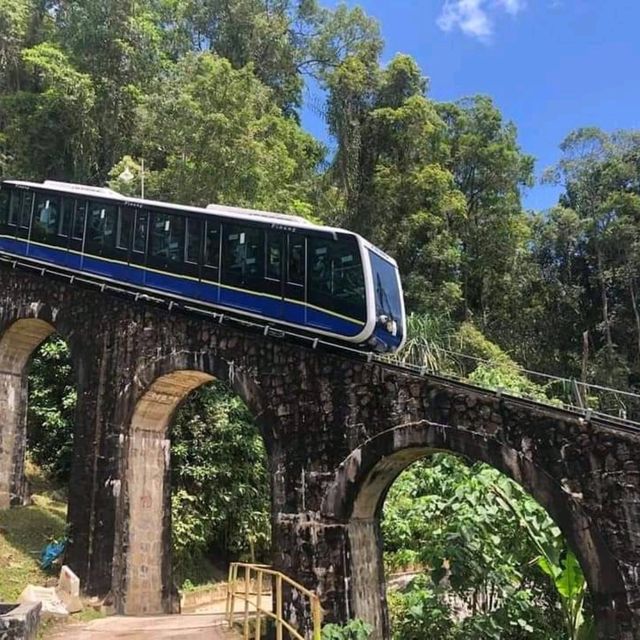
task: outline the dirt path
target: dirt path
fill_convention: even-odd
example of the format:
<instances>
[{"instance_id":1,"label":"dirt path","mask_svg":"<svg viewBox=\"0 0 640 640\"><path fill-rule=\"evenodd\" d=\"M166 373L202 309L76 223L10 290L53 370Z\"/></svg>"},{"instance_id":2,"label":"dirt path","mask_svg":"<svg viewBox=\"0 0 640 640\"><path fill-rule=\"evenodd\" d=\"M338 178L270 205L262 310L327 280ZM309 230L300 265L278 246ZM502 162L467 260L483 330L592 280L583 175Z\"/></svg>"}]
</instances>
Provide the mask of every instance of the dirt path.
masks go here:
<instances>
[{"instance_id":1,"label":"dirt path","mask_svg":"<svg viewBox=\"0 0 640 640\"><path fill-rule=\"evenodd\" d=\"M237 640L238 635L228 630L222 616L218 614L188 614L186 615L171 615L140 617L122 616L112 616L95 620L88 623L68 626L52 635L47 636L47 640L171 640L175 639L184 640Z\"/></svg>"}]
</instances>

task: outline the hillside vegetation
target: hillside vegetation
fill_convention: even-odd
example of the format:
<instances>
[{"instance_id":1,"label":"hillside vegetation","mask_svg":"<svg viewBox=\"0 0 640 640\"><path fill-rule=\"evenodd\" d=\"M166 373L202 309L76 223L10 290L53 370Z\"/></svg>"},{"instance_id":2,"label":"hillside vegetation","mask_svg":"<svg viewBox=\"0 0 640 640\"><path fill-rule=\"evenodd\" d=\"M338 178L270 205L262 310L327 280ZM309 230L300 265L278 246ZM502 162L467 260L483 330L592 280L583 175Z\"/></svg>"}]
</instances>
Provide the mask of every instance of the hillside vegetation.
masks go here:
<instances>
[{"instance_id":1,"label":"hillside vegetation","mask_svg":"<svg viewBox=\"0 0 640 640\"><path fill-rule=\"evenodd\" d=\"M33 492L31 505L4 511L0 510L0 557L3 563L3 569L0 573L0 602L15 602L27 584L43 585L53 574L40 569L40 553L49 542L64 537L66 518L66 501L63 494L56 490L35 465L29 463L27 475Z\"/></svg>"}]
</instances>

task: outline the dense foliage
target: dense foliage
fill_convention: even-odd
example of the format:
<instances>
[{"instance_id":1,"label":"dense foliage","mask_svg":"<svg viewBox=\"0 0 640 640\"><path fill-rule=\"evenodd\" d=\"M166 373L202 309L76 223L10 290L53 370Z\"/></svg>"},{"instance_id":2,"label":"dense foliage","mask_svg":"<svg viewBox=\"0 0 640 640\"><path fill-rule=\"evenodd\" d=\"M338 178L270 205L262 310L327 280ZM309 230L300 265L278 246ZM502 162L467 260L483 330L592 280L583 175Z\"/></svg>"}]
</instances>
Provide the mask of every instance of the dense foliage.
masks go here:
<instances>
[{"instance_id":1,"label":"dense foliage","mask_svg":"<svg viewBox=\"0 0 640 640\"><path fill-rule=\"evenodd\" d=\"M266 457L263 440L245 405L224 383L214 382L196 392L181 406L171 429L172 485L172 527L174 558L180 585L184 578L197 579L197 568L207 557L221 561L240 558L253 562L264 560L270 541L270 484L267 476Z\"/></svg>"},{"instance_id":2,"label":"dense foliage","mask_svg":"<svg viewBox=\"0 0 640 640\"><path fill-rule=\"evenodd\" d=\"M483 384L551 400L562 395L557 387L537 385L516 363L553 374L632 390L640 387L640 133L577 129L561 143L561 160L544 178L562 186L562 196L549 212L525 212L521 192L533 183L534 159L519 147L516 130L489 97L472 96L444 104L429 97L429 81L414 59L401 53L382 65L383 43L378 25L360 9L339 5L327 10L313 0L4 0L0 5L0 177L48 178L104 184L131 194L141 191L143 157L146 194L198 205L212 201L282 210L359 231L398 259L412 318L408 359L419 353L427 366ZM579 593L563 596L563 577L574 573L571 553L563 548L553 525L520 492L487 469L439 457L411 468L389 495L385 528L391 567L413 562L426 571L410 587L391 596L401 637L484 638L572 637L566 617L577 619ZM185 572L215 546L230 554L260 554L266 546L268 491L261 440L242 406L218 385L189 400L173 427L174 541ZM64 345L54 339L42 347L32 366L29 429L31 455L56 476L68 477L75 392ZM324 118L331 139L328 146L314 139L299 123L303 103ZM537 525L525 535L518 509ZM612 405L614 409L640 416L640 407Z\"/></svg>"},{"instance_id":3,"label":"dense foliage","mask_svg":"<svg viewBox=\"0 0 640 640\"><path fill-rule=\"evenodd\" d=\"M109 183L122 190L139 190L141 157L145 157L147 194L199 204L211 201L278 209L321 219L365 233L399 260L410 310L450 315L454 322L468 321L532 369L633 389L640 383L640 315L638 301L640 190L640 133L606 133L594 128L577 129L561 143L562 159L545 177L564 188L558 206L541 214L523 211L520 192L533 182L533 159L519 148L516 129L488 97L467 97L453 103L440 103L428 97L429 80L411 57L399 54L383 67L379 59L384 45L377 24L359 8L321 8L315 0L140 0L136 2L7 0L0 9L0 175ZM318 93L307 104L324 117L335 146L331 152L302 129L298 121L306 87ZM131 183L119 179L126 167L137 176Z\"/></svg>"},{"instance_id":4,"label":"dense foliage","mask_svg":"<svg viewBox=\"0 0 640 640\"><path fill-rule=\"evenodd\" d=\"M27 426L29 452L34 461L57 480L65 483L69 480L73 448L73 435L76 400L76 381L66 343L60 338L55 336L45 342L36 353L31 363L29 379L29 396Z\"/></svg>"},{"instance_id":5,"label":"dense foliage","mask_svg":"<svg viewBox=\"0 0 640 640\"><path fill-rule=\"evenodd\" d=\"M394 484L385 503L383 526L387 569L390 574L410 570L417 575L401 588L391 586L389 595L395 635L400 640L457 640L468 639L523 640L527 638L542 640L586 638L590 623L584 621L582 610L585 593L584 578L572 553L568 550L560 532L543 509L516 485L498 472L482 464L470 466L450 455L438 454L411 466Z\"/></svg>"}]
</instances>

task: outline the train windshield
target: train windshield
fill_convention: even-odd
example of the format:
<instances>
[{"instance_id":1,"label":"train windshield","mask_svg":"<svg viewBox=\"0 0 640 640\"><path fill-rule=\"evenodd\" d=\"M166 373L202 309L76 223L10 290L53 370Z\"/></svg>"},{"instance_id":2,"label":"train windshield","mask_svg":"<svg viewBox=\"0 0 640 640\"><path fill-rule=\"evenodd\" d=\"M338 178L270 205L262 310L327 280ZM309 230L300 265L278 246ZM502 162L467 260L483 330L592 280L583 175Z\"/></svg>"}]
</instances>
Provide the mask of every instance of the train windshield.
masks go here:
<instances>
[{"instance_id":1,"label":"train windshield","mask_svg":"<svg viewBox=\"0 0 640 640\"><path fill-rule=\"evenodd\" d=\"M378 321L385 325L389 322L395 322L395 330L399 339L403 330L402 301L397 268L392 264L373 251L369 251L371 261L376 309L376 314Z\"/></svg>"}]
</instances>

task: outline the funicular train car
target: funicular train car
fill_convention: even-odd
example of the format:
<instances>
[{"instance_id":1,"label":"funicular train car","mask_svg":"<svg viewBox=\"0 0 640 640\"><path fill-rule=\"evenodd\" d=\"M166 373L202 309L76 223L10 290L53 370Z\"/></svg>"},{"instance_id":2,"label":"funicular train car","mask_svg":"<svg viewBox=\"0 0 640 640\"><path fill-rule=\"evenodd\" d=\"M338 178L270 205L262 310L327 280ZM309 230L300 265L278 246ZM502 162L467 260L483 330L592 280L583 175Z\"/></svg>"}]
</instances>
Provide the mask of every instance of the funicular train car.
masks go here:
<instances>
[{"instance_id":1,"label":"funicular train car","mask_svg":"<svg viewBox=\"0 0 640 640\"><path fill-rule=\"evenodd\" d=\"M401 285L396 261L358 235L344 230L317 225L299 217L219 205L201 208L127 197L108 189L53 181L41 183L7 180L0 183L0 252L24 261L147 292L205 308L255 319L367 350L394 351L403 343L406 329Z\"/></svg>"}]
</instances>

